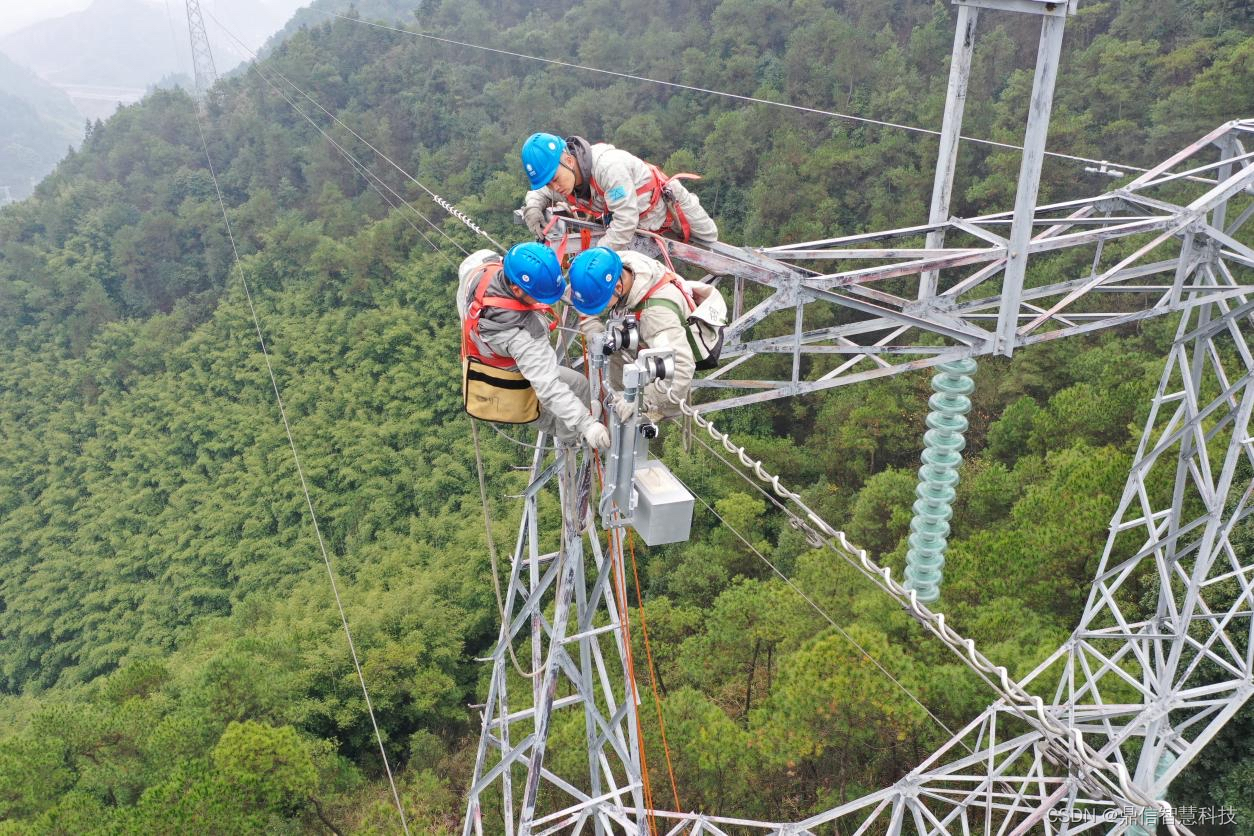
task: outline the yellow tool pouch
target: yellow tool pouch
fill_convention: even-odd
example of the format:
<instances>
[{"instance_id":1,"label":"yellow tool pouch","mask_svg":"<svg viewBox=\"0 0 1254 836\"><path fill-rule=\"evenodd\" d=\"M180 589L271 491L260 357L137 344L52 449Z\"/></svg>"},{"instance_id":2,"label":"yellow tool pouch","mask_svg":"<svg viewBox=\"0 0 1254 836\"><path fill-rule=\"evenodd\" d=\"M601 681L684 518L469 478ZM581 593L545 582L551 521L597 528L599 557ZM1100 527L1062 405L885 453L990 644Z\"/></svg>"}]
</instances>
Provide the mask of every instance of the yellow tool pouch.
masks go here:
<instances>
[{"instance_id":1,"label":"yellow tool pouch","mask_svg":"<svg viewBox=\"0 0 1254 836\"><path fill-rule=\"evenodd\" d=\"M463 358L463 395L465 411L475 418L500 423L522 424L536 421L540 415L540 403L533 387L519 371L496 368L473 357Z\"/></svg>"}]
</instances>

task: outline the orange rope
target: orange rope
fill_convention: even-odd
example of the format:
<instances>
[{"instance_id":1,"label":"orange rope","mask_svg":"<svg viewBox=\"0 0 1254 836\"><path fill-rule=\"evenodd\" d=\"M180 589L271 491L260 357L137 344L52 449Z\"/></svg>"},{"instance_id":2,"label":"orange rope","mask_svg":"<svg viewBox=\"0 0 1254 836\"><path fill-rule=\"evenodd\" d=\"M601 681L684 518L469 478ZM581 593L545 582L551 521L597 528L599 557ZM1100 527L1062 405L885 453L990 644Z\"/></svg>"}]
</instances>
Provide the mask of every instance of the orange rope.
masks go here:
<instances>
[{"instance_id":1,"label":"orange rope","mask_svg":"<svg viewBox=\"0 0 1254 836\"><path fill-rule=\"evenodd\" d=\"M648 810L647 814L651 833L656 836L657 832L655 809L647 760L646 748L641 726L639 710L639 700L630 631L629 607L626 592L624 557L621 545L621 536L615 536L613 532L607 532L607 543L616 580L615 591L623 621L625 637L624 645L630 674L631 696L638 734L638 743L641 761L641 777Z\"/></svg>"},{"instance_id":2,"label":"orange rope","mask_svg":"<svg viewBox=\"0 0 1254 836\"><path fill-rule=\"evenodd\" d=\"M674 773L661 705L661 700L658 688L656 670L651 651L651 645L647 629L647 622L641 595L641 588L634 545L634 535L628 531L628 540L637 595L637 605L640 616L644 643L659 727L676 812L682 812L678 795L676 778Z\"/></svg>"},{"instance_id":3,"label":"orange rope","mask_svg":"<svg viewBox=\"0 0 1254 836\"><path fill-rule=\"evenodd\" d=\"M646 803L650 833L657 836L655 809L648 767L646 748L640 719L639 702L631 640L629 606L626 590L625 563L620 537L615 537L613 531L607 531L607 549L614 577L614 593L622 619L624 635L624 647L630 682L632 706L636 722L639 752L641 763L641 781ZM600 489L604 491L604 476L600 454L594 450L593 454ZM585 370L590 382L591 368L588 356L586 340L581 339Z\"/></svg>"}]
</instances>

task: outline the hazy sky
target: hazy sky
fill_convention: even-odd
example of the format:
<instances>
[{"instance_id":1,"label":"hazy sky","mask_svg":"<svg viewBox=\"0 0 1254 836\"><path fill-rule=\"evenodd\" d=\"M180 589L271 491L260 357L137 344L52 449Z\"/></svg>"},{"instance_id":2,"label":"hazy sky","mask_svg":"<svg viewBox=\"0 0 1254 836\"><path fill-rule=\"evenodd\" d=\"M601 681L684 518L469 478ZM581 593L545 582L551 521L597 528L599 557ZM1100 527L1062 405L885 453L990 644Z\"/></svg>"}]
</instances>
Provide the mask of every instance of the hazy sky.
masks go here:
<instances>
[{"instance_id":1,"label":"hazy sky","mask_svg":"<svg viewBox=\"0 0 1254 836\"><path fill-rule=\"evenodd\" d=\"M0 35L22 28L33 23L86 9L94 0L0 0ZM310 0L259 0L265 5L280 12L285 19L299 7L306 4ZM169 0L176 12L181 12L182 0ZM150 4L160 8L164 7L164 0L145 0ZM202 6L214 7L214 0L202 0Z\"/></svg>"},{"instance_id":2,"label":"hazy sky","mask_svg":"<svg viewBox=\"0 0 1254 836\"><path fill-rule=\"evenodd\" d=\"M16 30L33 23L84 9L90 4L91 0L0 0L0 34Z\"/></svg>"}]
</instances>

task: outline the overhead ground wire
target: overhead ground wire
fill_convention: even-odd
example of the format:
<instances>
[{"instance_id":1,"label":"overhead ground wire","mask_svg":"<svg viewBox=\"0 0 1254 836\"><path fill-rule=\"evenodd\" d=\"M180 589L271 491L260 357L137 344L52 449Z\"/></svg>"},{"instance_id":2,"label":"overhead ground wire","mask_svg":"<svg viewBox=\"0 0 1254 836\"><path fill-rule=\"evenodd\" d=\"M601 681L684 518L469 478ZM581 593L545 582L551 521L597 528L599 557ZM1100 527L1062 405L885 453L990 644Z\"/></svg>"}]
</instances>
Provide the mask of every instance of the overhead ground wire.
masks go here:
<instances>
[{"instance_id":1,"label":"overhead ground wire","mask_svg":"<svg viewBox=\"0 0 1254 836\"><path fill-rule=\"evenodd\" d=\"M926 704L886 668L883 664L840 625L825 609L803 590L773 562L760 551L746 536L730 523L708 502L689 485L675 475L676 480L682 485L728 530L834 629L913 702L917 705L944 731L952 738L956 734ZM737 470L702 440L698 440L732 469ZM961 741L968 751L972 751L965 741Z\"/></svg>"},{"instance_id":2,"label":"overhead ground wire","mask_svg":"<svg viewBox=\"0 0 1254 836\"><path fill-rule=\"evenodd\" d=\"M465 255L469 254L465 248L384 181L319 125L285 93L253 62L250 67L275 93L285 100L294 111L305 119L335 148L343 155L354 169L366 179L368 184L394 209L398 209L402 206L410 210L430 226L433 230L455 246ZM404 219L431 248L445 258L451 266L456 267L451 258L408 218L402 215ZM393 197L386 196L382 189L386 189Z\"/></svg>"},{"instance_id":3,"label":"overhead ground wire","mask_svg":"<svg viewBox=\"0 0 1254 836\"><path fill-rule=\"evenodd\" d=\"M462 41L361 19L315 8L311 6L309 10L331 17L438 42L552 65L726 98L860 123L940 137L941 131L922 127L767 99L698 86L662 80L636 74L611 70ZM1045 150L1045 156L1093 165L1146 172L1150 169L1116 162ZM1023 151L1023 146L960 134L959 139L968 142L1008 150Z\"/></svg>"}]
</instances>

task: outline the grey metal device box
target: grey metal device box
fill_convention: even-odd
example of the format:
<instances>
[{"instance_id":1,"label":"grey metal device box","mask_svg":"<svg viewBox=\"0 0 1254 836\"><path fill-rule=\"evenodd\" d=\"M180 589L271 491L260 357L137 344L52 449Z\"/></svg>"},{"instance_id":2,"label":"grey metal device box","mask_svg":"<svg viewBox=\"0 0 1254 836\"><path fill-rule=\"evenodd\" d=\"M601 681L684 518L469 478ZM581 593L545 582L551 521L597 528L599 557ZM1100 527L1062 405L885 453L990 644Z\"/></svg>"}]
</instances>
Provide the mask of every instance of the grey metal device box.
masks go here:
<instances>
[{"instance_id":1,"label":"grey metal device box","mask_svg":"<svg viewBox=\"0 0 1254 836\"><path fill-rule=\"evenodd\" d=\"M694 503L694 498L660 461L654 460L636 469L634 484L638 499L633 518L633 525L648 546L687 541L690 535Z\"/></svg>"}]
</instances>

